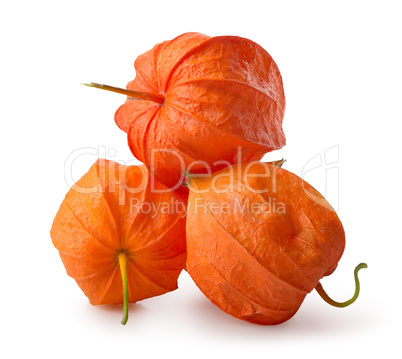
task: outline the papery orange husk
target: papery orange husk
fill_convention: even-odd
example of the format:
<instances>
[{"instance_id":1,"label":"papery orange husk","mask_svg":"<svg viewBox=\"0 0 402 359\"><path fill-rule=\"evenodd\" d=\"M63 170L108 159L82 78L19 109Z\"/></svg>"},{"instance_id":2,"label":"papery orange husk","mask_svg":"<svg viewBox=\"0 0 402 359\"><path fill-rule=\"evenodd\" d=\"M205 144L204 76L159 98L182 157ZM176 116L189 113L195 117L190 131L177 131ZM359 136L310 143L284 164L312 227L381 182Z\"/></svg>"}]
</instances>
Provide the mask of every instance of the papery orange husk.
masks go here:
<instances>
[{"instance_id":1,"label":"papery orange husk","mask_svg":"<svg viewBox=\"0 0 402 359\"><path fill-rule=\"evenodd\" d=\"M93 305L123 303L123 288L117 255L122 252L127 253L127 269L129 302L133 303L143 299L163 294L176 289L178 277L185 265L186 257L185 230L185 216L186 204L180 196L158 183L151 180L145 166L124 166L108 160L98 160L89 170L68 192L54 220L51 232L51 237L54 245L58 250L68 275L74 279Z\"/></svg>"},{"instance_id":2,"label":"papery orange husk","mask_svg":"<svg viewBox=\"0 0 402 359\"><path fill-rule=\"evenodd\" d=\"M127 133L129 146L135 157L144 163L159 182L179 190L183 171L202 172L208 166L213 172L233 163L258 160L267 152L281 148L285 145L285 137L282 128L285 105L285 99L281 75L276 64L267 51L253 41L235 36L225 36L211 37L198 33L185 33L170 41L164 41L137 58L135 62L136 78L127 84L127 89L161 95L165 98L163 103L135 99L128 97L126 102L116 111L115 120L118 126Z\"/></svg>"},{"instance_id":3,"label":"papery orange husk","mask_svg":"<svg viewBox=\"0 0 402 359\"><path fill-rule=\"evenodd\" d=\"M189 182L190 190L187 217L187 270L201 291L216 305L224 311L233 316L249 322L261 324L279 324L291 318L298 310L307 294L314 289L321 278L333 272L344 251L345 241L344 229L336 213L324 198L310 185L294 174L276 166L259 162L233 165L217 172L211 176L203 178L191 177Z\"/></svg>"}]
</instances>

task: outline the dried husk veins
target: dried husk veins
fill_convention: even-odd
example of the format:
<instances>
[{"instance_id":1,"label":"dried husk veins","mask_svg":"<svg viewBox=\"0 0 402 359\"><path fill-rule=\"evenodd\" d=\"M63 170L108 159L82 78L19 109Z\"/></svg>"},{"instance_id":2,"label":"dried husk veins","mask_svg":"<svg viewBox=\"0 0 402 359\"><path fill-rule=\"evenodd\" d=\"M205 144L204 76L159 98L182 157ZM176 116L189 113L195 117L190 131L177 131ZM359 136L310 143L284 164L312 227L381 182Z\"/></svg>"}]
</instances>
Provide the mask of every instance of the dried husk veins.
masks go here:
<instances>
[{"instance_id":1,"label":"dried husk veins","mask_svg":"<svg viewBox=\"0 0 402 359\"><path fill-rule=\"evenodd\" d=\"M187 219L187 270L202 292L216 305L226 312L240 319L259 324L276 324L286 321L294 315L302 303L305 297L317 284L322 277L333 272L344 250L345 240L343 227L336 214L321 195L305 182L295 175L281 168L261 163L253 163L250 168L247 163L232 166L218 172L209 178L190 178L190 192ZM252 210L253 203L276 206L276 211L258 212ZM230 208L229 212L214 210L207 204L216 203L215 208ZM215 189L202 193L195 192L210 189L212 184ZM250 177L254 175L263 175L268 173L269 177ZM254 193L256 190L269 190L264 193ZM285 212L279 207L280 203L284 204ZM238 210L244 206L244 211Z\"/></svg>"},{"instance_id":2,"label":"dried husk veins","mask_svg":"<svg viewBox=\"0 0 402 359\"><path fill-rule=\"evenodd\" d=\"M122 280L117 257L123 250L127 255L127 268L129 299L131 303L168 292L177 288L177 279L185 264L185 203L179 196L172 192L162 194L151 191L151 182L145 166L125 166L106 160L99 160L89 170L68 192L54 220L51 232L52 242L58 250L68 275L75 279L78 284L93 305L123 303L123 293ZM144 211L138 210L143 203L158 203L162 201L176 201L182 204L183 211L165 213L159 212L154 216ZM155 182L156 189L161 190L167 188Z\"/></svg>"},{"instance_id":3,"label":"dried husk veins","mask_svg":"<svg viewBox=\"0 0 402 359\"><path fill-rule=\"evenodd\" d=\"M149 101L128 99L116 112L115 121L122 130L128 133L128 141L132 153L147 166L155 177L162 183L168 186L178 185L183 170L192 164L191 172L203 171L206 165L196 161L204 161L215 171L230 163L258 160L267 152L280 148L285 145L285 137L282 129L285 101L281 76L277 67L271 56L261 47L248 39L232 36L209 37L198 33L186 33L170 41L165 41L137 58L135 62L136 78L127 85L128 90L151 92L165 95L165 102L160 104ZM240 146L242 155L237 155ZM151 153L156 149L164 150Z\"/></svg>"}]
</instances>

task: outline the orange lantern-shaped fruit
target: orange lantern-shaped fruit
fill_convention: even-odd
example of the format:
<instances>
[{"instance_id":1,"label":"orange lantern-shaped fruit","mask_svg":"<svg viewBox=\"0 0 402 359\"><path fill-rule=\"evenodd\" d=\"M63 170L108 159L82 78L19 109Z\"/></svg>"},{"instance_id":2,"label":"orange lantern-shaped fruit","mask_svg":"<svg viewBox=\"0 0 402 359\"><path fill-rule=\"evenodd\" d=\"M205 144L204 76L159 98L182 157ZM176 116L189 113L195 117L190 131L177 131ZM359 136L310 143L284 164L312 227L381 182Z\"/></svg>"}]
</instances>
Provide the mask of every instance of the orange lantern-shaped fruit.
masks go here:
<instances>
[{"instance_id":1,"label":"orange lantern-shaped fruit","mask_svg":"<svg viewBox=\"0 0 402 359\"><path fill-rule=\"evenodd\" d=\"M133 303L143 299L163 294L176 289L178 276L184 267L186 259L185 222L186 203L180 196L151 179L145 166L125 166L106 160L99 160L89 170L68 192L54 220L51 230L51 237L54 245L58 250L68 275L74 279L93 305L124 303L124 317L122 323L126 323L128 316L128 303Z\"/></svg>"},{"instance_id":2,"label":"orange lantern-shaped fruit","mask_svg":"<svg viewBox=\"0 0 402 359\"><path fill-rule=\"evenodd\" d=\"M159 182L173 189L180 189L180 183L183 179L182 173L186 170L193 172L203 172L208 168L214 171L234 163L258 160L267 152L282 148L285 144L285 137L282 128L285 106L285 99L281 75L276 64L267 51L253 41L235 36L225 36L211 37L198 33L185 33L172 40L159 43L151 50L138 57L135 62L136 78L127 84L127 90L93 83L87 85L126 94L128 100L116 111L115 120L118 126L127 133L129 146L135 157L145 164L151 173Z\"/></svg>"},{"instance_id":3,"label":"orange lantern-shaped fruit","mask_svg":"<svg viewBox=\"0 0 402 359\"><path fill-rule=\"evenodd\" d=\"M187 270L201 291L217 306L232 316L257 324L279 324L291 318L298 310L307 294L315 288L328 303L341 307L351 304L357 297L359 290L357 271L367 265L361 263L355 271L356 292L352 300L342 303L335 302L326 295L319 282L322 277L329 275L335 270L344 250L345 242L344 230L338 216L325 199L313 188L296 175L274 165L258 162L232 165L208 177L189 176L190 191L187 218Z\"/></svg>"}]
</instances>

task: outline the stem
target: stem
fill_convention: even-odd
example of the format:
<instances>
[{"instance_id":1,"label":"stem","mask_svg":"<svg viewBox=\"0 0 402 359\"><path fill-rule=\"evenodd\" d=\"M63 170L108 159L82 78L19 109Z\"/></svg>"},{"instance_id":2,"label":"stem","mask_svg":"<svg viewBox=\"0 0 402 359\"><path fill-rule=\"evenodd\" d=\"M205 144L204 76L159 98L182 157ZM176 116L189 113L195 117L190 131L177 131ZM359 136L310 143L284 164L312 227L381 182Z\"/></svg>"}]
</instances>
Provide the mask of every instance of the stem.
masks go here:
<instances>
[{"instance_id":1,"label":"stem","mask_svg":"<svg viewBox=\"0 0 402 359\"><path fill-rule=\"evenodd\" d=\"M319 282L315 288L320 296L329 304L333 306L341 308L342 307L346 307L353 303L358 298L360 290L360 283L358 277L358 273L360 269L368 267L366 263L361 263L355 268L354 272L355 284L355 292L353 296L350 300L343 302L337 302L331 299L324 290L321 284Z\"/></svg>"},{"instance_id":2,"label":"stem","mask_svg":"<svg viewBox=\"0 0 402 359\"><path fill-rule=\"evenodd\" d=\"M145 100L149 100L154 102L162 104L165 100L165 98L163 95L154 93L146 92L141 92L132 90L124 89L107 85L95 83L91 82L92 83L82 83L82 86L83 85L113 92L126 95L133 98Z\"/></svg>"},{"instance_id":3,"label":"stem","mask_svg":"<svg viewBox=\"0 0 402 359\"><path fill-rule=\"evenodd\" d=\"M127 322L128 318L128 290L127 269L127 257L126 253L122 252L118 254L118 259L120 267L122 279L123 289L124 302L123 313L123 317L121 322L124 326Z\"/></svg>"},{"instance_id":4,"label":"stem","mask_svg":"<svg viewBox=\"0 0 402 359\"><path fill-rule=\"evenodd\" d=\"M283 158L280 160L273 161L271 162L267 162L270 164L278 167L282 167L282 166L286 161L287 160Z\"/></svg>"},{"instance_id":5,"label":"stem","mask_svg":"<svg viewBox=\"0 0 402 359\"><path fill-rule=\"evenodd\" d=\"M184 178L184 179L181 183L182 186L188 188L189 184L189 178L191 174L191 172L186 170L184 171L182 171L182 175Z\"/></svg>"}]
</instances>

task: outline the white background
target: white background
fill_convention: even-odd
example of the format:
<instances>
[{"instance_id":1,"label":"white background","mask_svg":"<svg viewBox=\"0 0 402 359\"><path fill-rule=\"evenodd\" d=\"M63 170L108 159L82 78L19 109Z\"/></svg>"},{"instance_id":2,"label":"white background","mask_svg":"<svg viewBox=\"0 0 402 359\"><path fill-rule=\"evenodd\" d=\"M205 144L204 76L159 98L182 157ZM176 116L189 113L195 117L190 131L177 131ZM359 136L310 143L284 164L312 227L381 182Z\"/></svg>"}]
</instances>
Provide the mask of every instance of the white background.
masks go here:
<instances>
[{"instance_id":1,"label":"white background","mask_svg":"<svg viewBox=\"0 0 402 359\"><path fill-rule=\"evenodd\" d=\"M401 286L401 149L402 94L401 9L399 1L170 1L35 1L2 2L0 7L1 53L0 57L1 233L1 334L0 356L4 358L40 357L83 358L232 358L255 357L278 358L327 358L360 357L370 354L392 357L400 356ZM52 220L69 187L65 180L64 165L71 152L84 147L105 152L110 159L128 161L132 159L126 143L126 135L114 125L113 114L125 97L80 86L81 82L99 82L122 87L134 77L133 59L158 43L188 31L196 31L211 35L239 35L256 41L273 56L282 73L287 101L284 127L288 143L285 148L269 155L266 159L288 158L285 168L299 175L329 148L339 149L338 161L327 174L328 199L336 206L347 235L346 250L335 273L321 281L331 296L339 300L349 299L354 289L352 271L359 262L366 261L370 268L361 271L361 296L351 307L340 309L330 307L314 292L309 294L296 316L280 326L268 327L249 324L226 315L205 299L186 273L181 274L178 291L130 305L130 317L127 326L120 325L121 307L91 305L72 279L67 276L49 235ZM325 194L325 165L306 173L305 179ZM85 173L97 156L86 155L74 161L73 176L75 180Z\"/></svg>"}]
</instances>

